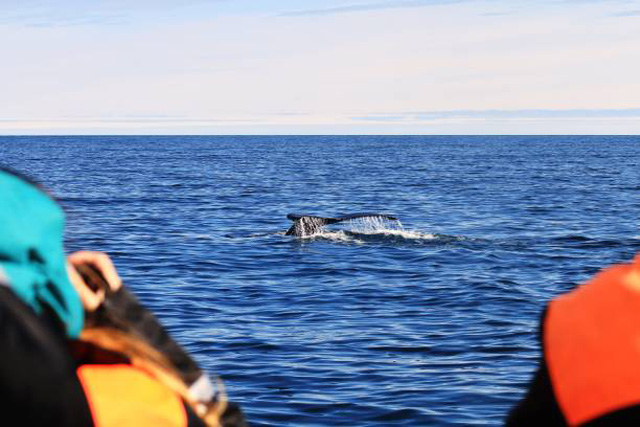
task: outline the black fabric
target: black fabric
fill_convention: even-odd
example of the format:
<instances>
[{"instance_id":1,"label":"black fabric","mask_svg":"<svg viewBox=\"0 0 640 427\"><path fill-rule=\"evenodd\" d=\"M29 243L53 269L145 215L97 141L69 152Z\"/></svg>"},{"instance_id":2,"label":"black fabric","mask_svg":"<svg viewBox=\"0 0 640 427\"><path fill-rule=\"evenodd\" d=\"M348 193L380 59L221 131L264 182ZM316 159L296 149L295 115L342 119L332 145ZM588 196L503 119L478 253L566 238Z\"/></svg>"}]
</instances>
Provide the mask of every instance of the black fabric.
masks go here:
<instances>
[{"instance_id":1,"label":"black fabric","mask_svg":"<svg viewBox=\"0 0 640 427\"><path fill-rule=\"evenodd\" d=\"M70 351L77 365L94 364L106 365L117 364L130 364L131 360L126 356L118 352L105 349L93 343L79 340L73 340L69 342Z\"/></svg>"},{"instance_id":2,"label":"black fabric","mask_svg":"<svg viewBox=\"0 0 640 427\"><path fill-rule=\"evenodd\" d=\"M538 369L530 383L528 391L523 400L518 403L512 410L508 416L506 423L509 426L561 426L566 425L566 421L556 400L544 356L545 352L543 347ZM540 319L538 334L538 338L542 347L544 342L543 338L545 321L547 314L547 308L545 308Z\"/></svg>"},{"instance_id":3,"label":"black fabric","mask_svg":"<svg viewBox=\"0 0 640 427\"><path fill-rule=\"evenodd\" d=\"M187 418L187 426L190 427L206 427L206 425L204 421L198 416L190 406L183 401L183 406L185 410Z\"/></svg>"},{"instance_id":4,"label":"black fabric","mask_svg":"<svg viewBox=\"0 0 640 427\"><path fill-rule=\"evenodd\" d=\"M242 411L239 405L229 402L226 409L221 417L221 425L224 427L248 427L248 424Z\"/></svg>"},{"instance_id":5,"label":"black fabric","mask_svg":"<svg viewBox=\"0 0 640 427\"><path fill-rule=\"evenodd\" d=\"M248 427L246 420L239 406L234 403L228 403L226 408L220 419L220 423L222 427ZM206 425L202 419L198 417L191 407L183 402L187 415L188 427L206 427Z\"/></svg>"},{"instance_id":6,"label":"black fabric","mask_svg":"<svg viewBox=\"0 0 640 427\"><path fill-rule=\"evenodd\" d=\"M31 426L93 426L91 414L80 383L75 372L76 365L67 347L63 332L52 318L46 314L38 316L6 287L0 285L0 415L14 425Z\"/></svg>"},{"instance_id":7,"label":"black fabric","mask_svg":"<svg viewBox=\"0 0 640 427\"><path fill-rule=\"evenodd\" d=\"M560 409L555 397L550 379L545 361L542 358L539 368L530 384L528 391L524 399L512 410L507 419L506 426L562 426L566 425L566 421Z\"/></svg>"},{"instance_id":8,"label":"black fabric","mask_svg":"<svg viewBox=\"0 0 640 427\"><path fill-rule=\"evenodd\" d=\"M640 426L640 405L635 405L601 416L596 419L583 424L584 427L595 427L618 426Z\"/></svg>"},{"instance_id":9,"label":"black fabric","mask_svg":"<svg viewBox=\"0 0 640 427\"><path fill-rule=\"evenodd\" d=\"M532 381L526 397L512 410L507 419L505 425L510 427L525 426L568 426L555 398L546 365L542 360L540 367ZM640 404L609 413L583 424L582 427L640 426Z\"/></svg>"}]
</instances>

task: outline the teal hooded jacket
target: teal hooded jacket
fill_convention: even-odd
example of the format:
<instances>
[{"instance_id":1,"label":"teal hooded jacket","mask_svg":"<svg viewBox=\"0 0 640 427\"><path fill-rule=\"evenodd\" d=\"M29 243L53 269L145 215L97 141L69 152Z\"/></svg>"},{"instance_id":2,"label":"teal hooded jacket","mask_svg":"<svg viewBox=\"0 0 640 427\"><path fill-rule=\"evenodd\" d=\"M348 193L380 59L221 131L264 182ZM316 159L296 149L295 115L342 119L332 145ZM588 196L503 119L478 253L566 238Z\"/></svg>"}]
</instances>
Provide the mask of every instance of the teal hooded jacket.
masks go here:
<instances>
[{"instance_id":1,"label":"teal hooded jacket","mask_svg":"<svg viewBox=\"0 0 640 427\"><path fill-rule=\"evenodd\" d=\"M83 327L84 313L79 295L69 280L66 269L66 258L63 247L63 234L65 219L63 210L49 195L24 179L4 170L0 170L0 286L9 286L15 294L38 314L42 313L45 304L52 309L65 326L67 335L75 339L80 333Z\"/></svg>"}]
</instances>

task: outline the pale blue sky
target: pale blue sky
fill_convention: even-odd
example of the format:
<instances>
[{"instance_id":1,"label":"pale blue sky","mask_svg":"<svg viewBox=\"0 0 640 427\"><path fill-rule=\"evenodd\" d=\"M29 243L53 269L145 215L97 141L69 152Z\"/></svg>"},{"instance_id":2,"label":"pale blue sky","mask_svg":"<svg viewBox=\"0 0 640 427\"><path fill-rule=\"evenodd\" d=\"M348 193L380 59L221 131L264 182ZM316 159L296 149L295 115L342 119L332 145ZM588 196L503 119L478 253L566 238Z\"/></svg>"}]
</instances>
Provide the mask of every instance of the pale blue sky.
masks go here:
<instances>
[{"instance_id":1,"label":"pale blue sky","mask_svg":"<svg viewBox=\"0 0 640 427\"><path fill-rule=\"evenodd\" d=\"M78 0L72 1L0 0L0 134L640 134L640 0L307 0L303 1L237 0Z\"/></svg>"}]
</instances>

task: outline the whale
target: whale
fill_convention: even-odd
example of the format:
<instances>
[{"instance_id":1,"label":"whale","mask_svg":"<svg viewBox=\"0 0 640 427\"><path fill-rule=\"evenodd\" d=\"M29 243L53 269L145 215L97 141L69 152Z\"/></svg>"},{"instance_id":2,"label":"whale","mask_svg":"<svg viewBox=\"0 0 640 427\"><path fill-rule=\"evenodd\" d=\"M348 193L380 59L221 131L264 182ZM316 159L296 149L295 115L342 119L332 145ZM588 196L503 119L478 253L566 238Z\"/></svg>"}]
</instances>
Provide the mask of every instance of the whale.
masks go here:
<instances>
[{"instance_id":1,"label":"whale","mask_svg":"<svg viewBox=\"0 0 640 427\"><path fill-rule=\"evenodd\" d=\"M287 218L294 222L284 235L291 235L289 236L304 237L319 233L325 226L351 220L362 218L376 218L397 221L397 218L391 215L379 213L367 213L357 213L339 216L337 217L324 217L312 215L291 213L287 215Z\"/></svg>"}]
</instances>

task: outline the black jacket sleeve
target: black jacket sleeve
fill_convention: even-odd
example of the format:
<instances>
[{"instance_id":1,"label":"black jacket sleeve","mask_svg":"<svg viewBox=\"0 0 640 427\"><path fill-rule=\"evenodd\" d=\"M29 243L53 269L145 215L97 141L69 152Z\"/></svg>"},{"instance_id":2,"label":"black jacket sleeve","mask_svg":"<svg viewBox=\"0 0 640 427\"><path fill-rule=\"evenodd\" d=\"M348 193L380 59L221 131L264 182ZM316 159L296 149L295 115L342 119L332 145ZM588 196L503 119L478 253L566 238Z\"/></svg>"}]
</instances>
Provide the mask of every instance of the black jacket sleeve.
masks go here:
<instances>
[{"instance_id":1,"label":"black jacket sleeve","mask_svg":"<svg viewBox=\"0 0 640 427\"><path fill-rule=\"evenodd\" d=\"M563 415L554 396L553 390L544 358L541 358L540 365L531 382L528 390L523 400L518 403L512 410L509 415L506 422L506 426L563 426L567 425Z\"/></svg>"},{"instance_id":2,"label":"black jacket sleeve","mask_svg":"<svg viewBox=\"0 0 640 427\"><path fill-rule=\"evenodd\" d=\"M58 326L52 314L37 315L8 288L0 285L0 415L14 425L87 426L93 425L90 411L75 370L76 365L67 347L62 329Z\"/></svg>"}]
</instances>

